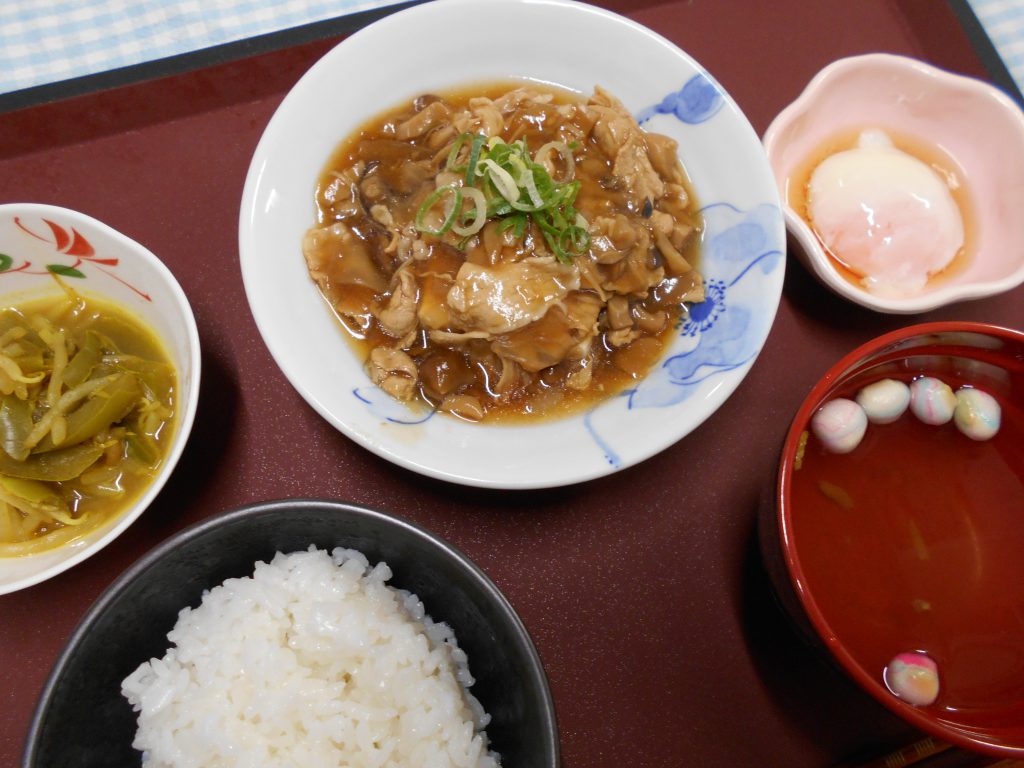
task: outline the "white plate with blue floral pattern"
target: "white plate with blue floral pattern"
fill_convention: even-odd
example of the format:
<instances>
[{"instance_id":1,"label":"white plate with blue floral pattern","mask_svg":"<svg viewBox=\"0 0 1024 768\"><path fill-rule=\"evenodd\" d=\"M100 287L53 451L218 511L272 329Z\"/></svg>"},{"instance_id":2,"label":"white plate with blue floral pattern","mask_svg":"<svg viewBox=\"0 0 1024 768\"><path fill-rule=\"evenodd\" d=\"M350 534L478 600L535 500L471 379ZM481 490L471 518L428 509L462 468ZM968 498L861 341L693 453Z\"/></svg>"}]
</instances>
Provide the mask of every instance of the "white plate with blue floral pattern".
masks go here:
<instances>
[{"instance_id":1,"label":"white plate with blue floral pattern","mask_svg":"<svg viewBox=\"0 0 1024 768\"><path fill-rule=\"evenodd\" d=\"M259 331L284 374L311 406L339 430L372 452L413 471L456 483L495 488L538 488L565 485L606 475L644 460L689 434L722 405L747 375L766 339L779 304L785 268L785 230L776 187L759 139L738 107L708 72L679 48L650 30L620 16L587 5L561 0L438 0L390 15L346 39L316 63L288 94L269 123L253 157L244 190L240 218L240 261L247 294ZM674 137L704 217L699 266L706 280L707 301L694 307L656 368L633 388L579 415L525 425L472 424L438 413L416 413L376 389L308 274L301 250L302 235L314 222L313 193L318 175L337 144L369 119L418 94L508 78L539 82L587 94L598 84L622 100L646 129Z\"/></svg>"}]
</instances>

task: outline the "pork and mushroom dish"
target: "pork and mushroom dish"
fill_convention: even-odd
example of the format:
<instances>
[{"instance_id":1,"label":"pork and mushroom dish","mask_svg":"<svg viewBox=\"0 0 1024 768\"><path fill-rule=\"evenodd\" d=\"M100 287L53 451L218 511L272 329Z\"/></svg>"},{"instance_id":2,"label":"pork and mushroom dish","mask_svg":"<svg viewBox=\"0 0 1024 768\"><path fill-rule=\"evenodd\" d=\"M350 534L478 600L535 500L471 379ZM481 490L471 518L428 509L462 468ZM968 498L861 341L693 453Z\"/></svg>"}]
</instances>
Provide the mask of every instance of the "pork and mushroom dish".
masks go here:
<instances>
[{"instance_id":1,"label":"pork and mushroom dish","mask_svg":"<svg viewBox=\"0 0 1024 768\"><path fill-rule=\"evenodd\" d=\"M302 247L310 274L346 329L362 348L372 382L399 400L421 403L470 421L565 414L621 391L649 372L690 303L703 301L703 281L695 266L700 221L673 139L644 131L616 98L598 87L589 99L532 86L479 88L472 92L422 96L370 123L341 144L323 172L316 191L317 224L306 233Z\"/></svg>"}]
</instances>

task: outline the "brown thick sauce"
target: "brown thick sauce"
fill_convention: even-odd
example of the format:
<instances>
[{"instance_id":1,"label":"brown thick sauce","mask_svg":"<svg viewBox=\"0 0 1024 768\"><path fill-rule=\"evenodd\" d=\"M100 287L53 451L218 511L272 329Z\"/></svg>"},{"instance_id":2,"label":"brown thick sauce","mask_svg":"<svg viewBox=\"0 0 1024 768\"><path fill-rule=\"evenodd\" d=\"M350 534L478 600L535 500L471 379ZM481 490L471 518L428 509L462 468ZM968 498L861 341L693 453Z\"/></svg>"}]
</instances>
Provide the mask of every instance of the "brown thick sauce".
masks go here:
<instances>
[{"instance_id":1,"label":"brown thick sauce","mask_svg":"<svg viewBox=\"0 0 1024 768\"><path fill-rule=\"evenodd\" d=\"M587 408L635 385L662 356L686 310L679 298L692 284L687 278L668 278L638 304L650 312L668 311L670 320L660 332L643 335L624 347L612 348L601 333L593 342L593 377L587 389L577 390L564 386L569 364L562 363L536 373L528 386L499 399L493 390L500 371L491 366L490 341L480 340L446 346L431 342L421 330L409 354L439 381L457 381L462 393L475 396L487 405L485 419L489 424L564 417ZM407 103L373 119L340 143L320 174L316 194L317 222L324 226L342 217L335 214L329 192L341 172L357 163L379 163L378 170L392 187L400 188L409 182L404 175L406 164L439 155L437 149L415 142L394 139L395 126L415 113L412 103ZM494 99L513 89L525 86L554 95L549 109L525 109L511 120L502 137L509 143L525 136L531 153L557 137L559 118L554 109L557 105L582 101L572 92L518 82L497 82L442 93L446 102L460 108L479 95ZM626 212L625 196L608 187L612 162L590 138L584 151L576 151L575 179L582 184L574 206L588 219L600 212ZM464 260L474 261L478 255L435 242L429 259L412 264L422 294L447 292L448 285L432 275L455 272ZM380 330L370 313L335 313L361 360L368 361L371 350L378 346L393 346L395 340ZM389 259L380 252L388 242L379 225L368 217L355 220L346 216L345 221L360 238L374 250L379 264ZM365 287L341 285L324 295L331 306L372 305L374 291ZM695 231L680 253L697 268L700 223L689 179L683 182L690 199L689 214ZM396 220L413 221L426 192L418 190L408 196L405 207L393 208ZM419 386L418 397L423 408L434 408L438 399Z\"/></svg>"}]
</instances>

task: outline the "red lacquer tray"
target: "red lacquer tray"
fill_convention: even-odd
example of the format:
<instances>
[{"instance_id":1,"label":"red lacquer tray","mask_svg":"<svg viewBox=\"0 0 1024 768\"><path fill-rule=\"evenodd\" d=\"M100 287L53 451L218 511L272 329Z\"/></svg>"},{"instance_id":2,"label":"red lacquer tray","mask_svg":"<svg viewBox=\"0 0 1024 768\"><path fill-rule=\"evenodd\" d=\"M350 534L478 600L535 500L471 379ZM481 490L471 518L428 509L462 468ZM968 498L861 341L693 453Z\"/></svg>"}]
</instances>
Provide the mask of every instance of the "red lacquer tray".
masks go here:
<instances>
[{"instance_id":1,"label":"red lacquer tray","mask_svg":"<svg viewBox=\"0 0 1024 768\"><path fill-rule=\"evenodd\" d=\"M34 201L76 208L119 229L160 256L179 279L195 310L204 352L201 402L192 439L170 484L140 520L102 553L49 582L0 598L0 766L17 764L38 695L69 633L97 596L137 558L174 532L196 521L248 502L296 496L335 498L392 512L437 531L474 559L503 590L526 623L544 661L557 705L564 764L572 768L611 766L827 766L877 755L921 737L821 660L777 609L758 553L756 519L760 499L770 485L787 425L808 389L836 359L868 339L908 323L908 318L878 315L835 298L791 258L778 317L763 353L733 397L697 431L670 449L632 469L576 487L540 492L490 492L447 485L398 469L345 439L307 406L276 367L257 332L243 292L237 253L237 213L248 162L267 121L288 89L339 37L309 41L307 35L269 52L187 71L183 60L177 74L68 97L0 114L0 202ZM745 0L607 1L603 4L659 31L700 61L732 95L760 133L821 67L842 56L877 50L906 54L964 74L1010 83L964 5L923 0L862 0L856 3L752 2ZM972 320L1024 328L1024 288L999 297L936 310L912 320Z\"/></svg>"}]
</instances>

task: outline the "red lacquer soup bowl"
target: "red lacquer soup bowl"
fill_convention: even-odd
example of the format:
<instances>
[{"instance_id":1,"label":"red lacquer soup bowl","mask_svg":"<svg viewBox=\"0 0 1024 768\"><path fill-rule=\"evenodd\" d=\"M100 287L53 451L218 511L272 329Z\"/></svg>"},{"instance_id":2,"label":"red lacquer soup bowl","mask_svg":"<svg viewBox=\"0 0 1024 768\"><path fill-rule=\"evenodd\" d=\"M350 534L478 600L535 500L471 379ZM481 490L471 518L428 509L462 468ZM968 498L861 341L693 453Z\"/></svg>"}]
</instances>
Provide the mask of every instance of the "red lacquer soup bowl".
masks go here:
<instances>
[{"instance_id":1,"label":"red lacquer soup bowl","mask_svg":"<svg viewBox=\"0 0 1024 768\"><path fill-rule=\"evenodd\" d=\"M765 549L782 555L776 561L786 601L847 673L880 702L920 729L954 744L994 755L1024 757L1024 332L974 323L932 323L913 326L880 337L847 354L817 383L797 413L785 440L775 495L775 518Z\"/></svg>"}]
</instances>

